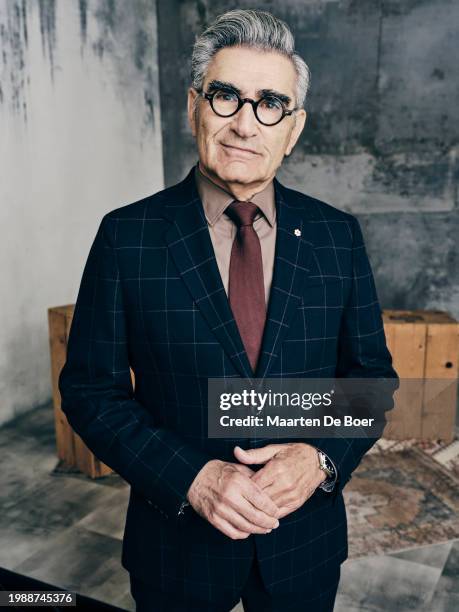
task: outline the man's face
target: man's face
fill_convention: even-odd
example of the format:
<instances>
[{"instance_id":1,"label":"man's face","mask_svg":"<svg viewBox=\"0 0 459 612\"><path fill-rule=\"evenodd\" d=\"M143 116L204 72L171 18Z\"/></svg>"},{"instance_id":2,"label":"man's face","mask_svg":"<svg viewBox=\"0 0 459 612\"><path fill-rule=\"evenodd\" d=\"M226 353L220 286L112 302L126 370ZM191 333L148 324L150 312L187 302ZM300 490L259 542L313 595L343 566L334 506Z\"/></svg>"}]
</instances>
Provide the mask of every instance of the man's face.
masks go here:
<instances>
[{"instance_id":1,"label":"man's face","mask_svg":"<svg viewBox=\"0 0 459 612\"><path fill-rule=\"evenodd\" d=\"M265 126L256 119L252 106L247 103L232 117L221 117L215 114L208 101L201 96L195 113L193 109L193 100L199 94L191 87L188 94L188 115L193 135L196 137L201 168L209 174L228 184L234 183L247 185L265 182L273 178L285 155L291 152L304 126L306 114L303 109L290 116L286 116L277 125ZM203 92L211 92L213 81L232 85L239 92L240 96L259 100L262 90L271 90L289 98L287 108L292 109L296 103L296 73L291 60L276 52L269 52L243 47L228 47L217 52L209 66L203 85Z\"/></svg>"}]
</instances>

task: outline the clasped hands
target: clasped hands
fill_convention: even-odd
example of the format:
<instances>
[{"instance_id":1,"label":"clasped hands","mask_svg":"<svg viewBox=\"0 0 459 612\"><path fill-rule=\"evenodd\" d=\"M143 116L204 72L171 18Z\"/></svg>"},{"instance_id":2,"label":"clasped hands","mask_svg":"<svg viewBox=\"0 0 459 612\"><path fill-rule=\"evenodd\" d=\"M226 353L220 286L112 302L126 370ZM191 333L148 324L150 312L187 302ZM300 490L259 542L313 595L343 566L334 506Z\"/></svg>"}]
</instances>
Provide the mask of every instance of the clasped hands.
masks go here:
<instances>
[{"instance_id":1,"label":"clasped hands","mask_svg":"<svg viewBox=\"0 0 459 612\"><path fill-rule=\"evenodd\" d=\"M284 444L272 444L256 449L244 450L236 446L233 452L238 463L210 460L199 472L188 491L187 498L194 510L220 531L232 539L245 539L251 534L266 534L278 527L280 518L284 517L302 506L326 477L325 473L319 467L317 451L314 447L304 443L288 443ZM256 472L248 466L264 464L262 468Z\"/></svg>"}]
</instances>

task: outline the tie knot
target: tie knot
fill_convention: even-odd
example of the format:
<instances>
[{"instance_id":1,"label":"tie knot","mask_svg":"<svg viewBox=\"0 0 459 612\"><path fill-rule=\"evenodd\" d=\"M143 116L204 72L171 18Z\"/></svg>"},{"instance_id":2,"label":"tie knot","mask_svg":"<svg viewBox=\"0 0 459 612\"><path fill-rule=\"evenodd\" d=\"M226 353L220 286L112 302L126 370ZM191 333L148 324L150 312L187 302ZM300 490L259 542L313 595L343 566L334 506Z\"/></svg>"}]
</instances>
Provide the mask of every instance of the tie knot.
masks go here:
<instances>
[{"instance_id":1,"label":"tie knot","mask_svg":"<svg viewBox=\"0 0 459 612\"><path fill-rule=\"evenodd\" d=\"M254 220L259 210L257 206L251 202L247 201L234 201L226 208L225 212L239 227L244 226L249 226L253 225Z\"/></svg>"}]
</instances>

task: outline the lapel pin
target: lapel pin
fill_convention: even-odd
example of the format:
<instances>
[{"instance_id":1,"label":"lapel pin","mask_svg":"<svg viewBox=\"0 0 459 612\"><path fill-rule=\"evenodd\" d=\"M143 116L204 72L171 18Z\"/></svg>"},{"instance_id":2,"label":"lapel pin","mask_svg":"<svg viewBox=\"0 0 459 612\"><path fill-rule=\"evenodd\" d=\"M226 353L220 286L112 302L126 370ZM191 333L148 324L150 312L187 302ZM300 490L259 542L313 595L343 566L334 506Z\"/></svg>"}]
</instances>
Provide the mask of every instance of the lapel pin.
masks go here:
<instances>
[{"instance_id":1,"label":"lapel pin","mask_svg":"<svg viewBox=\"0 0 459 612\"><path fill-rule=\"evenodd\" d=\"M297 228L294 231L295 236L300 237L301 235L301 230Z\"/></svg>"}]
</instances>

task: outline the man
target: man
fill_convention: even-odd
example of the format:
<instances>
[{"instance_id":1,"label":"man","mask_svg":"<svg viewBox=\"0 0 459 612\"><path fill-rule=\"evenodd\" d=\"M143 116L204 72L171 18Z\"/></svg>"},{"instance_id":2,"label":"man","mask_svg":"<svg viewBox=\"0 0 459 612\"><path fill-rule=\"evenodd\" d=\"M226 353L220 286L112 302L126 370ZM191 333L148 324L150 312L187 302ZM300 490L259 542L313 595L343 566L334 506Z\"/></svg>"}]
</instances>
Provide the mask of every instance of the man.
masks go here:
<instances>
[{"instance_id":1,"label":"man","mask_svg":"<svg viewBox=\"0 0 459 612\"><path fill-rule=\"evenodd\" d=\"M374 439L329 439L259 444L251 448L248 440L210 439L207 435L207 381L216 377L396 377L386 345L374 283L357 219L315 199L284 187L275 178L277 169L296 144L307 118L303 105L309 82L309 68L294 51L293 37L285 24L266 12L236 10L220 16L196 41L192 59L192 85L188 93L188 114L200 161L181 183L142 200L113 211L103 218L84 270L69 341L67 361L60 378L63 409L69 421L94 453L132 485L121 560L130 573L132 592L139 610L231 610L241 596L245 610L332 610L342 563L347 557L346 520L342 489ZM135 392L131 386L130 366L135 374Z\"/></svg>"}]
</instances>

